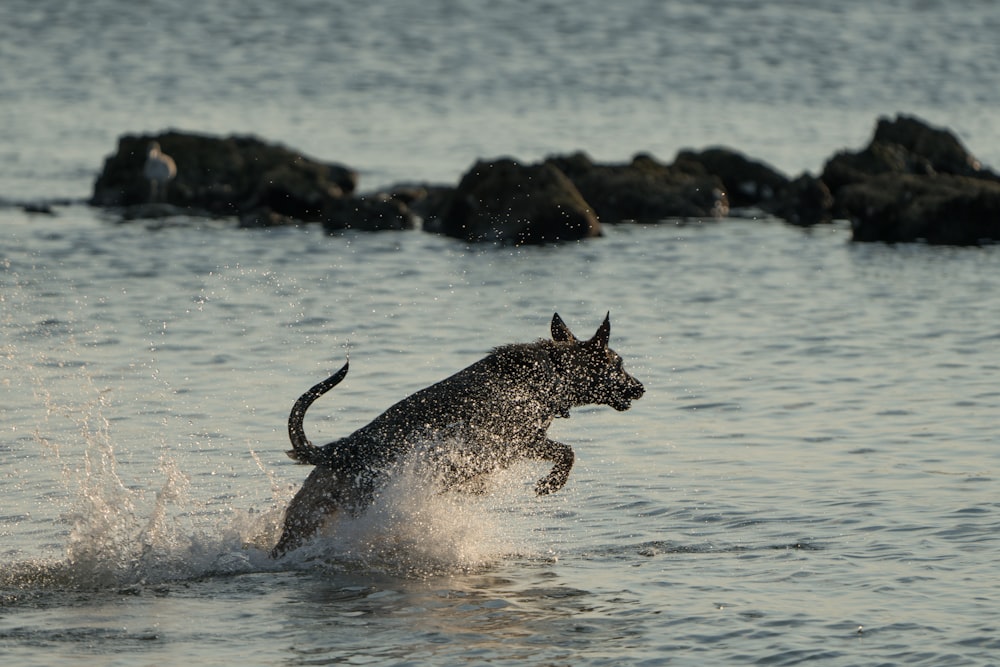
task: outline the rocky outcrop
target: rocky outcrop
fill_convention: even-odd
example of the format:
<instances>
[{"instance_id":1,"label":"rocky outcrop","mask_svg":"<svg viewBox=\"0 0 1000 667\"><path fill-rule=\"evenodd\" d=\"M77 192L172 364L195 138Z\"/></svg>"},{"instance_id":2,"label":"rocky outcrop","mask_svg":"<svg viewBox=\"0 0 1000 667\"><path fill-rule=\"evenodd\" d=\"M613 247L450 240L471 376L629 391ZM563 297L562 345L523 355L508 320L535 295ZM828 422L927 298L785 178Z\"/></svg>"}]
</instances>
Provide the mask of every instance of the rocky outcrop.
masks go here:
<instances>
[{"instance_id":1,"label":"rocky outcrop","mask_svg":"<svg viewBox=\"0 0 1000 667\"><path fill-rule=\"evenodd\" d=\"M321 223L325 231L333 233L345 230L372 231L403 230L414 229L417 225L417 217L403 201L385 193L376 193L353 197L345 197L332 200L322 208ZM270 227L297 224L299 220L276 212L266 207L261 207L241 214L239 220L241 227L247 228Z\"/></svg>"},{"instance_id":2,"label":"rocky outcrop","mask_svg":"<svg viewBox=\"0 0 1000 667\"><path fill-rule=\"evenodd\" d=\"M700 151L686 150L679 152L675 159L674 165L686 173L716 176L721 182L726 193L730 207L736 208L749 207L759 207L763 204L771 201L788 186L789 180L785 175L762 162L751 159L734 150L721 147L715 147Z\"/></svg>"},{"instance_id":3,"label":"rocky outcrop","mask_svg":"<svg viewBox=\"0 0 1000 667\"><path fill-rule=\"evenodd\" d=\"M435 224L439 225L445 210L449 204L456 187L452 185L430 184L399 184L386 190L389 196L405 205L410 211L420 219L429 222L432 229Z\"/></svg>"},{"instance_id":4,"label":"rocky outcrop","mask_svg":"<svg viewBox=\"0 0 1000 667\"><path fill-rule=\"evenodd\" d=\"M144 206L150 203L151 189L143 171L150 142L158 142L162 152L171 157L176 165L176 176L168 183L156 202L198 214L242 216L253 213L275 220L320 221L326 209L353 192L357 181L357 173L341 165L318 161L293 150L249 136L220 137L172 131L157 135L127 135L120 138L117 151L107 159L95 185L90 203L95 206L110 207Z\"/></svg>"},{"instance_id":5,"label":"rocky outcrop","mask_svg":"<svg viewBox=\"0 0 1000 667\"><path fill-rule=\"evenodd\" d=\"M440 216L425 219L424 230L440 233L470 242L493 242L519 245L583 239L601 235L601 227L591 208L574 185L559 169L548 163L525 165L508 158L476 162L442 204Z\"/></svg>"},{"instance_id":6,"label":"rocky outcrop","mask_svg":"<svg viewBox=\"0 0 1000 667\"><path fill-rule=\"evenodd\" d=\"M664 164L645 154L636 155L629 164L601 164L593 162L586 154L579 152L565 156L555 156L547 159L546 164L557 168L566 175L603 223L613 223L629 221L658 222L666 219L722 217L727 214L729 205L724 186L716 176L703 173L692 173L681 168Z\"/></svg>"},{"instance_id":7,"label":"rocky outcrop","mask_svg":"<svg viewBox=\"0 0 1000 667\"><path fill-rule=\"evenodd\" d=\"M851 220L854 240L964 244L1000 241L1000 176L982 166L951 132L903 115L879 119L870 143L860 151L841 151L827 161L819 178L806 173L791 179L767 164L725 147L680 151L673 164L665 164L644 153L625 163L596 163L583 152L550 157L540 164L523 164L509 158L477 162L456 185L409 185L364 195L355 195L358 173L342 165L318 161L284 147L247 136L216 137L171 131L155 135L124 135L95 183L91 205L120 208L123 219L184 215L236 216L242 226L267 226L317 222L330 232L348 229L372 231L414 229L422 218L424 230L474 242L521 244L558 242L600 236L602 223L716 218L762 211L797 225L812 225L839 217Z\"/></svg>"},{"instance_id":8,"label":"rocky outcrop","mask_svg":"<svg viewBox=\"0 0 1000 667\"><path fill-rule=\"evenodd\" d=\"M854 241L908 242L921 241L933 244L973 245L1000 240L1000 182L991 180L946 174L928 175L885 173L841 188L838 195L839 203L850 214Z\"/></svg>"},{"instance_id":9,"label":"rocky outcrop","mask_svg":"<svg viewBox=\"0 0 1000 667\"><path fill-rule=\"evenodd\" d=\"M386 193L378 193L369 195L341 199L331 204L325 211L323 218L324 229L329 232L333 232L350 229L366 231L408 230L416 227L417 217L408 207L404 201Z\"/></svg>"},{"instance_id":10,"label":"rocky outcrop","mask_svg":"<svg viewBox=\"0 0 1000 667\"><path fill-rule=\"evenodd\" d=\"M720 179L724 187L731 209L758 209L784 219L791 224L806 226L831 221L833 200L827 186L819 179L805 172L793 180L763 162L751 159L732 149L717 147L700 151L682 150L675 159L675 166L689 173L711 175Z\"/></svg>"},{"instance_id":11,"label":"rocky outcrop","mask_svg":"<svg viewBox=\"0 0 1000 667\"><path fill-rule=\"evenodd\" d=\"M761 205L762 209L791 224L799 226L809 226L833 221L834 199L829 189L822 180L808 173L804 173L790 181L785 189L772 200Z\"/></svg>"},{"instance_id":12,"label":"rocky outcrop","mask_svg":"<svg viewBox=\"0 0 1000 667\"><path fill-rule=\"evenodd\" d=\"M839 152L826 163L822 177L834 196L836 213L851 220L854 241L922 242L966 245L1000 240L1000 222L999 213L1000 177L984 168L950 131L932 127L920 120L909 116L899 116L895 119L880 118L869 146L857 152Z\"/></svg>"}]
</instances>

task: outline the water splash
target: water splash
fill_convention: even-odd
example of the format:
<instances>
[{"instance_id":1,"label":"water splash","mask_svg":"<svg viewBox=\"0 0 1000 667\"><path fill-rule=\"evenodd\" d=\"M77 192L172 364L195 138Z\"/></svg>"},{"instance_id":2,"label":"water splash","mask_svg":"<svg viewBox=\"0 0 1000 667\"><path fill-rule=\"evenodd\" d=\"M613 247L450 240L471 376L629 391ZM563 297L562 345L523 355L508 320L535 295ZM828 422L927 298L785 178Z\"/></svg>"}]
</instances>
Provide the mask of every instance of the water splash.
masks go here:
<instances>
[{"instance_id":1,"label":"water splash","mask_svg":"<svg viewBox=\"0 0 1000 667\"><path fill-rule=\"evenodd\" d=\"M171 456L162 454L152 472L142 481L127 483L121 474L109 418L109 390L97 388L83 366L74 375L77 390L90 398L72 406L56 399L47 388L37 392L46 409L46 419L35 429L34 438L45 454L44 460L61 468L65 508L58 521L67 527L62 558L28 559L5 564L0 573L0 589L10 591L48 589L96 590L158 584L216 574L232 574L261 568L268 561L261 550L252 548L252 537L266 532L275 521L276 510L266 511L225 509L214 511L192 493L190 479ZM49 421L57 417L68 419L73 426L69 433ZM43 430L60 434L45 436Z\"/></svg>"},{"instance_id":2,"label":"water splash","mask_svg":"<svg viewBox=\"0 0 1000 667\"><path fill-rule=\"evenodd\" d=\"M330 523L321 535L283 559L300 566L309 565L371 571L406 577L421 577L460 572L481 571L505 558L534 554L530 536L533 525L528 499L534 495L525 481L537 477L518 466L497 475L476 494L442 490L440 483L411 461L400 465L370 508L358 517L340 517Z\"/></svg>"},{"instance_id":3,"label":"water splash","mask_svg":"<svg viewBox=\"0 0 1000 667\"><path fill-rule=\"evenodd\" d=\"M50 394L43 396L49 414L66 417L76 424L76 436L85 445L81 455L68 455L61 446L36 432L35 439L61 467L70 500L61 520L68 526L63 558L7 563L0 573L0 592L35 590L117 590L138 586L157 586L176 581L259 572L320 568L415 577L481 570L508 556L529 554L532 495L529 482L538 476L526 463L500 474L476 494L441 491L440 484L423 473L419 465L403 463L366 513L331 522L325 533L280 560L271 560L267 555L280 529L284 508L295 489L282 484L254 453L250 452L270 484L270 501L265 509L222 507L202 499L206 494L192 487L191 477L167 453L160 456L155 470L138 483L123 479L108 413L113 410L107 390L100 390L87 380L89 401L73 407L59 406Z\"/></svg>"}]
</instances>

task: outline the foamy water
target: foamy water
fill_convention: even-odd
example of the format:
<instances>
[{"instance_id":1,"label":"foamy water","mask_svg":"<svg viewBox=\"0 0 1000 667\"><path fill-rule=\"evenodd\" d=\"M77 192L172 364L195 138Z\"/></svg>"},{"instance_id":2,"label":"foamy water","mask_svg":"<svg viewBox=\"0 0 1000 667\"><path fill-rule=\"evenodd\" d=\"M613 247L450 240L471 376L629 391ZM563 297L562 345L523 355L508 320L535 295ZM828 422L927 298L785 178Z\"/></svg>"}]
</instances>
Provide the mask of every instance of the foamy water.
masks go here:
<instances>
[{"instance_id":1,"label":"foamy water","mask_svg":"<svg viewBox=\"0 0 1000 667\"><path fill-rule=\"evenodd\" d=\"M117 410L84 372L74 374L83 391L93 392L94 401L82 406L59 406L50 394L43 398L46 413L57 413L78 430L66 453L43 435L48 425L37 429L33 437L45 464L60 472L60 515L63 557L13 559L0 577L0 586L12 591L36 589L98 591L110 588L154 586L200 578L316 567L417 578L466 571L480 571L512 556L534 556L529 534L517 527L535 511L522 500L531 494L529 482L543 467L526 463L493 476L476 494L448 492L416 464L418 455L400 462L391 480L370 508L358 516L336 516L313 541L275 561L268 555L280 532L283 512L295 488L278 480L278 474L253 450L248 453L270 487L271 499L260 508L219 503L191 490L191 478L166 448L157 459L146 458L141 480L129 482L121 472L113 428L106 414Z\"/></svg>"}]
</instances>

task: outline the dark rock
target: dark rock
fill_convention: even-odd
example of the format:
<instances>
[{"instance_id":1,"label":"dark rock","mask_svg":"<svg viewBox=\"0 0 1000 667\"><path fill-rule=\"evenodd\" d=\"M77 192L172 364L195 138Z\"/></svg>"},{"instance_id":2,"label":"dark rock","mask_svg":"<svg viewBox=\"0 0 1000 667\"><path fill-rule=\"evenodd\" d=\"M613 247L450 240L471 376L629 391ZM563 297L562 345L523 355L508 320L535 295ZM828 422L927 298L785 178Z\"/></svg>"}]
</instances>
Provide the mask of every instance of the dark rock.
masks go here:
<instances>
[{"instance_id":1,"label":"dark rock","mask_svg":"<svg viewBox=\"0 0 1000 667\"><path fill-rule=\"evenodd\" d=\"M353 193L358 175L344 166L317 161L282 146L248 136L219 137L171 131L157 135L127 135L120 138L116 153L108 158L95 184L91 205L109 207L125 207L146 204L150 198L150 186L142 174L150 141L157 141L164 153L172 157L177 167L176 176L168 185L161 201L193 213L204 212L217 215L254 215L264 209L289 219L318 222L329 203Z\"/></svg>"},{"instance_id":2,"label":"dark rock","mask_svg":"<svg viewBox=\"0 0 1000 667\"><path fill-rule=\"evenodd\" d=\"M425 229L439 223L456 189L454 186L446 185L420 184L400 184L389 188L387 195L404 203L412 212L423 220L425 224Z\"/></svg>"},{"instance_id":3,"label":"dark rock","mask_svg":"<svg viewBox=\"0 0 1000 667\"><path fill-rule=\"evenodd\" d=\"M413 229L416 225L416 217L403 200L383 193L339 199L330 202L324 212L323 221L324 229L329 232L351 229L366 231L402 230Z\"/></svg>"},{"instance_id":4,"label":"dark rock","mask_svg":"<svg viewBox=\"0 0 1000 667\"><path fill-rule=\"evenodd\" d=\"M991 180L949 175L891 174L875 176L862 182L844 186L838 196L852 223L854 241L906 242L923 241L934 244L971 245L1000 240L1000 183Z\"/></svg>"},{"instance_id":5,"label":"dark rock","mask_svg":"<svg viewBox=\"0 0 1000 667\"><path fill-rule=\"evenodd\" d=\"M878 120L872 143L879 144L899 145L911 155L917 156L928 164L935 173L969 176L981 176L981 164L949 130L933 127L912 116L898 115L894 121L882 117Z\"/></svg>"},{"instance_id":6,"label":"dark rock","mask_svg":"<svg viewBox=\"0 0 1000 667\"><path fill-rule=\"evenodd\" d=\"M792 180L766 163L751 159L736 151L726 148L716 147L697 152L689 150L680 151L673 166L689 173L716 176L722 181L731 209L756 208L781 218L792 224L806 226L831 221L832 197L828 189L820 179L805 173Z\"/></svg>"},{"instance_id":7,"label":"dark rock","mask_svg":"<svg viewBox=\"0 0 1000 667\"><path fill-rule=\"evenodd\" d=\"M857 152L843 151L836 154L826 163L821 178L835 196L842 187L863 181L874 176L887 173L925 175L946 174L995 179L995 175L983 169L978 161L950 131L933 127L913 117L900 115L894 121L882 117L878 121L874 135L868 146Z\"/></svg>"},{"instance_id":8,"label":"dark rock","mask_svg":"<svg viewBox=\"0 0 1000 667\"><path fill-rule=\"evenodd\" d=\"M278 164L262 175L253 194L248 200L251 205L266 208L276 213L292 218L304 221L322 221L324 210L333 202L337 202L349 194L341 184L330 178L328 167L299 156L287 162Z\"/></svg>"},{"instance_id":9,"label":"dark rock","mask_svg":"<svg viewBox=\"0 0 1000 667\"><path fill-rule=\"evenodd\" d=\"M22 210L26 213L36 215L55 216L56 214L51 205L47 202L29 202L21 205Z\"/></svg>"},{"instance_id":10,"label":"dark rock","mask_svg":"<svg viewBox=\"0 0 1000 667\"><path fill-rule=\"evenodd\" d=\"M688 173L694 174L713 175L719 178L724 186L730 207L762 207L776 198L787 188L790 182L788 177L762 162L750 159L738 152L727 148L717 147L696 152L691 150L680 151L675 159L674 166Z\"/></svg>"},{"instance_id":11,"label":"dark rock","mask_svg":"<svg viewBox=\"0 0 1000 667\"><path fill-rule=\"evenodd\" d=\"M239 219L240 227L245 228L262 228L294 225L297 221L290 217L276 212L266 207L259 207L240 214Z\"/></svg>"},{"instance_id":12,"label":"dark rock","mask_svg":"<svg viewBox=\"0 0 1000 667\"><path fill-rule=\"evenodd\" d=\"M889 144L872 142L860 152L838 152L825 164L821 178L835 196L845 186L864 181L875 176L892 173L899 174L914 174L929 175L935 173L930 162L921 156L914 154L897 144Z\"/></svg>"},{"instance_id":13,"label":"dark rock","mask_svg":"<svg viewBox=\"0 0 1000 667\"><path fill-rule=\"evenodd\" d=\"M834 202L831 192L822 180L807 173L803 174L791 181L771 199L760 204L762 209L794 225L803 226L810 226L831 221Z\"/></svg>"},{"instance_id":14,"label":"dark rock","mask_svg":"<svg viewBox=\"0 0 1000 667\"><path fill-rule=\"evenodd\" d=\"M590 204L599 219L610 223L628 221L658 222L670 218L689 218L722 217L729 211L723 182L715 176L703 174L693 174L683 169L666 165L645 154L636 155L629 164L595 164L584 152L547 158L546 163L557 167L572 181L586 202Z\"/></svg>"},{"instance_id":15,"label":"dark rock","mask_svg":"<svg viewBox=\"0 0 1000 667\"><path fill-rule=\"evenodd\" d=\"M426 230L473 242L491 242L517 244L532 244L581 239L601 235L600 224L588 204L566 176L552 164L523 165L511 159L477 162L463 177L458 186L448 199L440 219L424 225Z\"/></svg>"},{"instance_id":16,"label":"dark rock","mask_svg":"<svg viewBox=\"0 0 1000 667\"><path fill-rule=\"evenodd\" d=\"M858 152L840 152L828 161L821 178L829 187L835 199L835 214L851 219L854 241L907 242L921 240L931 243L968 245L1000 239L998 199L1000 180L994 173L984 168L950 131L933 127L915 118L902 115L893 120L880 118L870 144Z\"/></svg>"},{"instance_id":17,"label":"dark rock","mask_svg":"<svg viewBox=\"0 0 1000 667\"><path fill-rule=\"evenodd\" d=\"M140 204L124 207L120 211L122 221L146 220L170 218L180 216L191 215L190 209L181 208L170 204L158 202ZM200 215L205 216L209 216L208 212L202 211Z\"/></svg>"}]
</instances>

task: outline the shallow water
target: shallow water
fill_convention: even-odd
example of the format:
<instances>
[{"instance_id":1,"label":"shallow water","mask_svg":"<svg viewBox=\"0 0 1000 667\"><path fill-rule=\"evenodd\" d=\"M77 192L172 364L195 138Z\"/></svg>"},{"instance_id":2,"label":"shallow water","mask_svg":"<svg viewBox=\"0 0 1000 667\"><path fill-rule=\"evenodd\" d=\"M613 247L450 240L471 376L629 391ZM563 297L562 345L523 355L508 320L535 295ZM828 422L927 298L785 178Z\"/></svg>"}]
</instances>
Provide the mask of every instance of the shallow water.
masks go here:
<instances>
[{"instance_id":1,"label":"shallow water","mask_svg":"<svg viewBox=\"0 0 1000 667\"><path fill-rule=\"evenodd\" d=\"M603 240L545 248L473 248L418 232L324 236L315 228L245 231L194 221L122 226L71 207L52 220L4 214L9 237L4 274L3 561L0 647L20 664L71 664L84 654L106 663L326 663L339 661L438 664L469 660L500 663L743 662L789 664L820 658L831 664L989 664L997 647L997 536L995 417L999 408L996 249L855 246L838 225L806 232L766 220L613 228ZM612 342L648 392L629 412L585 408L553 426L553 436L575 446L579 461L565 490L539 500L529 490L540 470L527 465L497 479L486 496L429 496L417 481L402 481L376 510L276 563L264 557L280 510L306 471L285 458L284 420L297 394L351 356L352 375L311 411L306 429L318 442L345 434L399 398L474 361L495 345L544 336L553 310L585 336L612 310Z\"/></svg>"},{"instance_id":2,"label":"shallow water","mask_svg":"<svg viewBox=\"0 0 1000 667\"><path fill-rule=\"evenodd\" d=\"M842 223L805 231L766 219L608 228L605 239L542 248L476 248L420 232L325 236L318 227L237 231L233 222L180 219L128 223L80 205L56 208L54 217L31 216L2 202L85 197L119 134L175 128L222 133L251 132L362 170L362 190L400 180L455 180L476 158L504 154L530 159L580 148L609 161L647 150L668 161L679 148L728 143L785 171L818 170L833 151L866 143L876 116L904 110L953 129L986 164L1000 165L997 15L991 2L697 2L548 5L495 3L172 3L152 10L119 0L71 4L10 0L0 10L0 462L0 658L18 665L121 664L716 664L993 664L1000 644L997 469L999 248L852 245ZM430 494L418 478L402 476L372 511L276 562L265 556L285 504L307 471L285 458L287 410L301 392L351 358L348 380L311 408L306 427L317 443L345 435L408 394L479 359L493 346L543 337L555 310L582 337L612 311L612 343L648 392L628 413L590 407L554 424L550 435L575 447L578 462L565 489L539 500L530 491L542 468L526 464L503 475L481 496Z\"/></svg>"}]
</instances>

